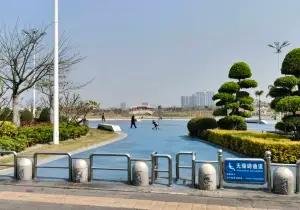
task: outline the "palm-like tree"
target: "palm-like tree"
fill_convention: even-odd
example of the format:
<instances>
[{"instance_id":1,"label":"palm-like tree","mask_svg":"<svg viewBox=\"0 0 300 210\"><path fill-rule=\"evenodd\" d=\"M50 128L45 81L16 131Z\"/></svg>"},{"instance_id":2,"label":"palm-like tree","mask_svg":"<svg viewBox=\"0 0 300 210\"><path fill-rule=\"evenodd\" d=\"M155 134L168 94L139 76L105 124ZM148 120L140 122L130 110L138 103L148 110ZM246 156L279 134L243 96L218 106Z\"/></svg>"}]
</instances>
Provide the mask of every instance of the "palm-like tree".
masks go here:
<instances>
[{"instance_id":1,"label":"palm-like tree","mask_svg":"<svg viewBox=\"0 0 300 210\"><path fill-rule=\"evenodd\" d=\"M259 116L259 123L261 120L261 102L260 97L263 95L264 91L262 90L257 90L255 93L255 94L258 98L259 114L258 112Z\"/></svg>"},{"instance_id":2,"label":"palm-like tree","mask_svg":"<svg viewBox=\"0 0 300 210\"><path fill-rule=\"evenodd\" d=\"M291 44L287 41L285 41L281 43L279 42L273 42L273 44L268 44L267 46L275 49L276 50L275 52L278 56L278 69L280 70L279 60L279 56L282 51L282 48L289 46Z\"/></svg>"}]
</instances>

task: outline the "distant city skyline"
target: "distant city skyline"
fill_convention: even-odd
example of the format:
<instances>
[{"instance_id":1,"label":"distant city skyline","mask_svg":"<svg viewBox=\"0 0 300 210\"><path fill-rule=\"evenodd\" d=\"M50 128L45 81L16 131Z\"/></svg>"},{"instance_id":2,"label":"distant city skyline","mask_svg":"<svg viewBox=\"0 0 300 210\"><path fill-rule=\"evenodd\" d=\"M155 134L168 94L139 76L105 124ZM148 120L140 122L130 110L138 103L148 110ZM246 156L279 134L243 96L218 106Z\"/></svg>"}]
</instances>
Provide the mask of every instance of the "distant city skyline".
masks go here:
<instances>
[{"instance_id":1,"label":"distant city skyline","mask_svg":"<svg viewBox=\"0 0 300 210\"><path fill-rule=\"evenodd\" d=\"M213 91L200 91L188 96L181 96L181 107L183 108L200 107L210 107L214 106L214 101L212 100L214 93Z\"/></svg>"},{"instance_id":2,"label":"distant city skyline","mask_svg":"<svg viewBox=\"0 0 300 210\"><path fill-rule=\"evenodd\" d=\"M279 58L280 64L287 52L294 48L300 47L300 15L299 11L300 1L296 0L285 1L281 0L255 0L249 1L229 0L225 1L207 0L192 0L188 1L176 0L154 0L150 1L132 0L124 1L112 0L108 1L94 0L60 0L59 15L59 33L70 39L70 43L85 59L79 64L74 67L71 78L75 82L81 83L93 79L92 83L80 90L82 98L96 100L101 103L101 107L120 107L120 102L126 102L127 106L138 104L143 101L164 106L180 106L179 96L203 89L208 89L216 92L222 83L228 81L228 71L231 65L238 61L245 61L250 65L253 75L253 79L257 80L259 85L257 89L263 89L267 95L269 85L281 75L278 69L277 56L273 49L266 45L278 41L288 41L292 44L282 50ZM48 27L47 36L49 47L53 47L53 0L11 0L2 2L2 11L0 15L0 28L8 27L13 28L18 22L19 28L26 28L43 26Z\"/></svg>"}]
</instances>

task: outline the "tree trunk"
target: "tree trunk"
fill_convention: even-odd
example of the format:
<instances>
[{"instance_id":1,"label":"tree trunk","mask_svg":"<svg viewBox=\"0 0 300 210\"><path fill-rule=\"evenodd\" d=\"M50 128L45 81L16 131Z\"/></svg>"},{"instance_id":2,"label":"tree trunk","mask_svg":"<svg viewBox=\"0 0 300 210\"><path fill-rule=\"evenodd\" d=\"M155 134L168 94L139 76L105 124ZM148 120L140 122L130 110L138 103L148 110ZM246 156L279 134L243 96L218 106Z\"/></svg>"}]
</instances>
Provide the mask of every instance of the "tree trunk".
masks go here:
<instances>
[{"instance_id":1,"label":"tree trunk","mask_svg":"<svg viewBox=\"0 0 300 210\"><path fill-rule=\"evenodd\" d=\"M13 95L12 107L13 111L13 123L18 127L20 127L21 123L20 122L19 104L19 95Z\"/></svg>"},{"instance_id":2,"label":"tree trunk","mask_svg":"<svg viewBox=\"0 0 300 210\"><path fill-rule=\"evenodd\" d=\"M52 105L50 108L50 121L53 125L54 121L54 111Z\"/></svg>"}]
</instances>

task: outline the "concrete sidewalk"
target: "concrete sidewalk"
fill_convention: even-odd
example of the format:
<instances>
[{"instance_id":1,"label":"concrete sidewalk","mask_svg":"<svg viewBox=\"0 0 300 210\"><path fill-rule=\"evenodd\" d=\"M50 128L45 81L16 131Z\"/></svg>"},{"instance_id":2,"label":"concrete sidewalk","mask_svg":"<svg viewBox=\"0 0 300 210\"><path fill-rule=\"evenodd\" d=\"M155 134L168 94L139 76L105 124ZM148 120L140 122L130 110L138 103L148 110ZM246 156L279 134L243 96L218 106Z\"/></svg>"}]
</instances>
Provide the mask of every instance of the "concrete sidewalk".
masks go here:
<instances>
[{"instance_id":1,"label":"concrete sidewalk","mask_svg":"<svg viewBox=\"0 0 300 210\"><path fill-rule=\"evenodd\" d=\"M0 182L0 209L182 209L186 210L203 209L209 210L220 209L238 209L242 210L251 209L300 209L300 196L297 194L290 196L284 196L258 191L235 189L228 189L211 192L188 188L174 187L170 188L158 185L145 188L135 187L120 183L98 182L91 184L77 184L65 182L26 182L22 183L16 182Z\"/></svg>"}]
</instances>

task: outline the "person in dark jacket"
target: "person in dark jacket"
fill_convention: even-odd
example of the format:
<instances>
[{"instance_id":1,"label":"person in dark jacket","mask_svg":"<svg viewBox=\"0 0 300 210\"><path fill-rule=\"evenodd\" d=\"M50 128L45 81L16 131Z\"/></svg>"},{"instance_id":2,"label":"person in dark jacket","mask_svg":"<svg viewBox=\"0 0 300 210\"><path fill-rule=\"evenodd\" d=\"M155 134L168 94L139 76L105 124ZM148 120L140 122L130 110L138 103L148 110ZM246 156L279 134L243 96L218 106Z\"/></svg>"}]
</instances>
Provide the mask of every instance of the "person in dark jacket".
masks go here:
<instances>
[{"instance_id":1,"label":"person in dark jacket","mask_svg":"<svg viewBox=\"0 0 300 210\"><path fill-rule=\"evenodd\" d=\"M130 128L134 127L137 128L136 124L136 120L134 115L132 115L131 120L131 124Z\"/></svg>"},{"instance_id":2,"label":"person in dark jacket","mask_svg":"<svg viewBox=\"0 0 300 210\"><path fill-rule=\"evenodd\" d=\"M105 122L106 121L104 113L102 113L102 122Z\"/></svg>"},{"instance_id":3,"label":"person in dark jacket","mask_svg":"<svg viewBox=\"0 0 300 210\"><path fill-rule=\"evenodd\" d=\"M154 127L151 129L157 129L155 130L159 129L159 126L158 121L157 123L154 119L152 122L152 123Z\"/></svg>"}]
</instances>

